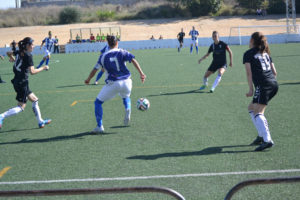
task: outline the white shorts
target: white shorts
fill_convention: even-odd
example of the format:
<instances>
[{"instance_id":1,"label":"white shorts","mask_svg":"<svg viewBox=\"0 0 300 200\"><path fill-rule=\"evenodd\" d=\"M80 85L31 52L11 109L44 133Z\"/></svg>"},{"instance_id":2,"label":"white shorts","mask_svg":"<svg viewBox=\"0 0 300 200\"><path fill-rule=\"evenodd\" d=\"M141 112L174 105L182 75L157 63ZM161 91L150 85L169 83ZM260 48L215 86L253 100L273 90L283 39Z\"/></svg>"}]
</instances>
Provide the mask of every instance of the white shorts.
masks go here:
<instances>
[{"instance_id":1,"label":"white shorts","mask_svg":"<svg viewBox=\"0 0 300 200\"><path fill-rule=\"evenodd\" d=\"M128 79L116 81L110 82L108 84L104 85L102 89L99 94L98 93L97 99L103 102L107 101L115 97L116 94L119 94L121 98L125 98L130 97L132 88L132 81L129 77Z\"/></svg>"},{"instance_id":2,"label":"white shorts","mask_svg":"<svg viewBox=\"0 0 300 200\"><path fill-rule=\"evenodd\" d=\"M44 48L44 57L49 56L50 56L51 53L50 52L48 49Z\"/></svg>"},{"instance_id":3,"label":"white shorts","mask_svg":"<svg viewBox=\"0 0 300 200\"><path fill-rule=\"evenodd\" d=\"M191 40L191 45L199 46L198 45L198 39L196 40Z\"/></svg>"}]
</instances>

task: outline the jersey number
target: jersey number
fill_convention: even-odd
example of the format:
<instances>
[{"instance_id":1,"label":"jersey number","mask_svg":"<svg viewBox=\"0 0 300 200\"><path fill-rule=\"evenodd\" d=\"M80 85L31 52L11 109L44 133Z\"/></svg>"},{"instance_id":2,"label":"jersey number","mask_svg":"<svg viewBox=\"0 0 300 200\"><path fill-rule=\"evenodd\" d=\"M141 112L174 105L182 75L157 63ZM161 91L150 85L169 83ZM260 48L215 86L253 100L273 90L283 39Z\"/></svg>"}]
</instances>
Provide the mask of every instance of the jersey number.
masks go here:
<instances>
[{"instance_id":1,"label":"jersey number","mask_svg":"<svg viewBox=\"0 0 300 200\"><path fill-rule=\"evenodd\" d=\"M120 71L120 67L117 57L111 57L110 60L111 62L115 62L117 69L117 71Z\"/></svg>"},{"instance_id":2,"label":"jersey number","mask_svg":"<svg viewBox=\"0 0 300 200\"><path fill-rule=\"evenodd\" d=\"M20 68L22 64L22 61L23 60L19 59L19 55L16 56L16 60L14 66L14 67L17 71L21 72L21 69Z\"/></svg>"},{"instance_id":3,"label":"jersey number","mask_svg":"<svg viewBox=\"0 0 300 200\"><path fill-rule=\"evenodd\" d=\"M256 57L259 59L259 60L261 64L263 71L267 71L271 70L271 67L270 60L266 58L268 57L264 55L262 56L260 55Z\"/></svg>"}]
</instances>

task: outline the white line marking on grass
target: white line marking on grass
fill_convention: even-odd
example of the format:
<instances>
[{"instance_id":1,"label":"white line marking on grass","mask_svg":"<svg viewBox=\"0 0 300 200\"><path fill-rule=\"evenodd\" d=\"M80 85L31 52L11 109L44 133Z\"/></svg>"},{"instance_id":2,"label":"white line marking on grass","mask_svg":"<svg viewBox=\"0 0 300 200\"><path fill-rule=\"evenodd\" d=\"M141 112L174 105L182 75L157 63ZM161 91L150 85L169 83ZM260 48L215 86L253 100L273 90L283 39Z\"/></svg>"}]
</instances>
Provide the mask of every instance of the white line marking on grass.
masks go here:
<instances>
[{"instance_id":1,"label":"white line marking on grass","mask_svg":"<svg viewBox=\"0 0 300 200\"><path fill-rule=\"evenodd\" d=\"M29 181L24 181L4 182L0 182L0 185L15 185L32 184L53 183L59 183L80 182L95 182L116 181L121 181L140 180L157 179L172 178L176 178L197 177L206 177L219 176L240 175L262 174L284 173L300 172L300 169L287 169L285 170L272 170L252 171L230 172L208 173L189 174L167 175L146 176L130 177L126 177L104 178L99 178L77 179L71 179L55 180L51 180Z\"/></svg>"}]
</instances>

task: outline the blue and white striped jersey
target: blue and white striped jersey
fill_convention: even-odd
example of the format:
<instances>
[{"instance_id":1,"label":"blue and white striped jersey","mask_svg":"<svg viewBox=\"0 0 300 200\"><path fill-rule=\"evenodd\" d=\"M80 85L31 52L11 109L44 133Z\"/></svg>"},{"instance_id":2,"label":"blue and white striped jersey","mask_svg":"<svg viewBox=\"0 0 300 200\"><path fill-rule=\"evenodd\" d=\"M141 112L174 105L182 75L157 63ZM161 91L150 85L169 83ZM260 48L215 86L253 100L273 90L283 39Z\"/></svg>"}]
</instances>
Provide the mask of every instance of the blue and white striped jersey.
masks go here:
<instances>
[{"instance_id":1,"label":"blue and white striped jersey","mask_svg":"<svg viewBox=\"0 0 300 200\"><path fill-rule=\"evenodd\" d=\"M125 50L115 48L117 49L112 49L106 52L100 56L96 66L95 65L95 69L99 69L101 65L106 71L107 73L107 78L105 82L111 81L124 80L130 77L131 73L130 72L126 66L126 61L131 62L135 57L134 55Z\"/></svg>"},{"instance_id":2,"label":"blue and white striped jersey","mask_svg":"<svg viewBox=\"0 0 300 200\"><path fill-rule=\"evenodd\" d=\"M108 51L109 50L110 50L109 46L107 45L101 50L101 54L102 54Z\"/></svg>"},{"instance_id":3,"label":"blue and white striped jersey","mask_svg":"<svg viewBox=\"0 0 300 200\"><path fill-rule=\"evenodd\" d=\"M190 35L192 40L197 40L197 38L199 35L199 34L197 30L192 30L189 32L189 36Z\"/></svg>"},{"instance_id":4,"label":"blue and white striped jersey","mask_svg":"<svg viewBox=\"0 0 300 200\"><path fill-rule=\"evenodd\" d=\"M55 38L50 38L49 37L45 38L42 42L44 43L44 48L45 48L50 51L52 47L56 40Z\"/></svg>"}]
</instances>

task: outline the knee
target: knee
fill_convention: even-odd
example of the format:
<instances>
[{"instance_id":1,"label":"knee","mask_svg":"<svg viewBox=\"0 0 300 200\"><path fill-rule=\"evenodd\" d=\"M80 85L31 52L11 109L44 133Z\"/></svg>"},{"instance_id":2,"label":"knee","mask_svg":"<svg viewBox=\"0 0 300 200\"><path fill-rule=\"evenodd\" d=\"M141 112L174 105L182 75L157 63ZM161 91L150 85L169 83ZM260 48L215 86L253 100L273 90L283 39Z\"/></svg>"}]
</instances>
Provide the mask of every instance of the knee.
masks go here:
<instances>
[{"instance_id":1,"label":"knee","mask_svg":"<svg viewBox=\"0 0 300 200\"><path fill-rule=\"evenodd\" d=\"M18 105L22 110L23 112L25 110L26 106L26 104L24 103L19 103Z\"/></svg>"}]
</instances>

